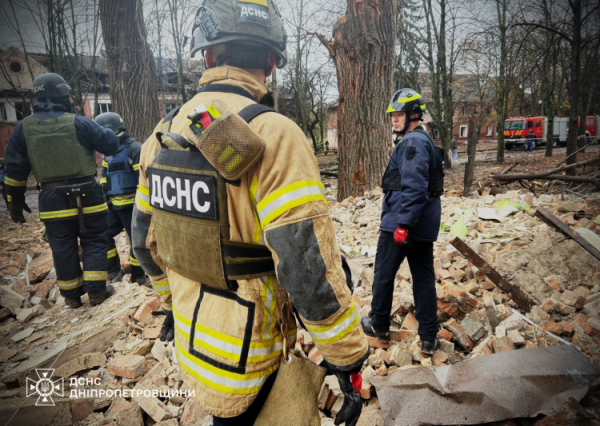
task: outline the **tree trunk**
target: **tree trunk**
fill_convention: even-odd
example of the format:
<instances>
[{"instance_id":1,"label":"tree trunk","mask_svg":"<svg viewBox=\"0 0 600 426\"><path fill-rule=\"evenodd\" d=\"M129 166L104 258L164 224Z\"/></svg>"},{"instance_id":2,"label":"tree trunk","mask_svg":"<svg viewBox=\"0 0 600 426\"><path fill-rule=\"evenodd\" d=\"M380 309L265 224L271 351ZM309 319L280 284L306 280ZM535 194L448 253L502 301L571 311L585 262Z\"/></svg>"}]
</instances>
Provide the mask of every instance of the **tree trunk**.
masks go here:
<instances>
[{"instance_id":1,"label":"tree trunk","mask_svg":"<svg viewBox=\"0 0 600 426\"><path fill-rule=\"evenodd\" d=\"M473 115L469 116L468 128L468 132L469 136L467 144L467 163L465 167L463 196L466 197L468 196L474 179L474 175L476 155L476 149L479 135L477 131L475 123L475 119Z\"/></svg>"},{"instance_id":2,"label":"tree trunk","mask_svg":"<svg viewBox=\"0 0 600 426\"><path fill-rule=\"evenodd\" d=\"M570 3L573 14L573 33L571 41L570 66L570 76L569 99L570 106L569 117L569 127L567 143L567 157L577 151L578 131L579 124L578 119L579 115L578 112L580 92L579 80L580 70L581 29L582 19L582 9L581 0L572 0ZM567 160L567 164L573 164L577 162L577 155L574 155Z\"/></svg>"},{"instance_id":3,"label":"tree trunk","mask_svg":"<svg viewBox=\"0 0 600 426\"><path fill-rule=\"evenodd\" d=\"M497 156L496 160L499 164L504 162L504 122L506 118L507 111L506 111L508 92L506 77L507 49L507 32L506 19L507 9L506 0L496 0L498 24L500 39L499 73L497 87L497 124L498 128L497 135Z\"/></svg>"},{"instance_id":4,"label":"tree trunk","mask_svg":"<svg viewBox=\"0 0 600 426\"><path fill-rule=\"evenodd\" d=\"M336 64L340 100L339 109L339 159L338 200L342 200L352 195L359 195L380 185L391 151L391 122L386 112L393 90L393 75L395 52L397 9L397 0L381 0L377 2L366 2L359 0L347 0L347 11L345 17L341 18L333 33L333 41L326 44Z\"/></svg>"},{"instance_id":5,"label":"tree trunk","mask_svg":"<svg viewBox=\"0 0 600 426\"><path fill-rule=\"evenodd\" d=\"M109 77L111 82L110 89L111 100L114 111L121 115L130 133L136 138L143 141L150 135L160 119L157 92L157 78L155 63L149 46L146 39L142 9L142 0L100 0L99 7L104 41L108 63Z\"/></svg>"}]
</instances>

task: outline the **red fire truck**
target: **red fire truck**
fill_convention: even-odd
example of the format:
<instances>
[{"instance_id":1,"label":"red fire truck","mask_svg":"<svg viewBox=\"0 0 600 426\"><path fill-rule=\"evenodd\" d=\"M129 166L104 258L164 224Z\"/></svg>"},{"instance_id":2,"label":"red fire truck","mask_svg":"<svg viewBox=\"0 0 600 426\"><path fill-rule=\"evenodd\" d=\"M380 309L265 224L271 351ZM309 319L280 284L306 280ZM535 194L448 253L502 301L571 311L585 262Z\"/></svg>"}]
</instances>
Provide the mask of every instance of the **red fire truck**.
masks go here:
<instances>
[{"instance_id":1,"label":"red fire truck","mask_svg":"<svg viewBox=\"0 0 600 426\"><path fill-rule=\"evenodd\" d=\"M536 137L535 145L545 145L546 141L548 126L548 118L544 116L528 116L526 117L511 117L505 120L504 133L506 149L511 149L515 147L525 145L525 137L531 130ZM554 141L554 146L566 146L568 131L568 117L555 117L553 129ZM586 116L586 129L592 138L600 138L600 116Z\"/></svg>"}]
</instances>

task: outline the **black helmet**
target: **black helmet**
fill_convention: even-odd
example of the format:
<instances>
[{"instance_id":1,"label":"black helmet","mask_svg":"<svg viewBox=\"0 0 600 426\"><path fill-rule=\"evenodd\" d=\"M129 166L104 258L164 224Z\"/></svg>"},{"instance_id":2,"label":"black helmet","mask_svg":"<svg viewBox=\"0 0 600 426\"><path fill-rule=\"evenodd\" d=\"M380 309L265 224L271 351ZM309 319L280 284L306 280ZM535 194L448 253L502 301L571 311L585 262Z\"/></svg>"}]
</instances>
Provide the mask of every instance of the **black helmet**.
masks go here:
<instances>
[{"instance_id":1,"label":"black helmet","mask_svg":"<svg viewBox=\"0 0 600 426\"><path fill-rule=\"evenodd\" d=\"M420 121L426 109L426 105L421 95L412 89L408 88L404 88L394 93L390 102L387 113L391 114L394 112L406 112L406 117L404 129L398 133L404 134L410 126L411 121ZM417 113L420 115L416 120L411 117L412 113Z\"/></svg>"},{"instance_id":2,"label":"black helmet","mask_svg":"<svg viewBox=\"0 0 600 426\"><path fill-rule=\"evenodd\" d=\"M425 103L421 95L412 89L408 88L404 88L394 93L390 102L387 113L398 112L418 112L422 116L426 108Z\"/></svg>"},{"instance_id":3,"label":"black helmet","mask_svg":"<svg viewBox=\"0 0 600 426\"><path fill-rule=\"evenodd\" d=\"M37 99L56 99L60 98L63 99L69 97L71 88L64 79L64 78L57 74L53 73L46 73L38 76L33 83L33 96Z\"/></svg>"},{"instance_id":4,"label":"black helmet","mask_svg":"<svg viewBox=\"0 0 600 426\"><path fill-rule=\"evenodd\" d=\"M115 133L122 130L125 130L124 122L121 116L113 112L109 112L98 115L95 119L95 122L101 126L101 127L111 129Z\"/></svg>"},{"instance_id":5,"label":"black helmet","mask_svg":"<svg viewBox=\"0 0 600 426\"><path fill-rule=\"evenodd\" d=\"M198 10L195 21L191 46L192 57L196 52L218 44L226 44L231 65L236 66L235 62L244 64L249 63L245 68L261 68L253 64L258 62L255 49L243 47L243 44L256 44L266 48L265 52L273 51L277 56L276 65L279 69L287 64L286 41L286 36L281 15L279 11L272 0L203 0L202 4ZM235 46L241 44L242 48L231 51L231 45L234 41ZM264 62L264 55L260 55L260 61ZM241 60L237 57L241 55Z\"/></svg>"}]
</instances>

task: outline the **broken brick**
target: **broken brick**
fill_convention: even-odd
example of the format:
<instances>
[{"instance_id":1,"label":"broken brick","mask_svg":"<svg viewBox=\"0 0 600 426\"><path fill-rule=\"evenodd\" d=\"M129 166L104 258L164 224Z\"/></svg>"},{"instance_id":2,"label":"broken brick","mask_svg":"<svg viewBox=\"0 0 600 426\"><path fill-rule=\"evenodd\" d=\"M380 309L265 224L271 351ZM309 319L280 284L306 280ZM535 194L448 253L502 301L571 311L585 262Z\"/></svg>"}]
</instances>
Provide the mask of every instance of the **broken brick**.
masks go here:
<instances>
[{"instance_id":1,"label":"broken brick","mask_svg":"<svg viewBox=\"0 0 600 426\"><path fill-rule=\"evenodd\" d=\"M453 335L452 334L451 332L443 328L441 328L438 333L438 335L439 337L448 341L452 340Z\"/></svg>"},{"instance_id":2,"label":"broken brick","mask_svg":"<svg viewBox=\"0 0 600 426\"><path fill-rule=\"evenodd\" d=\"M145 357L137 355L126 355L110 362L107 367L108 372L113 375L116 376L133 379L141 376L144 370L146 363Z\"/></svg>"},{"instance_id":3,"label":"broken brick","mask_svg":"<svg viewBox=\"0 0 600 426\"><path fill-rule=\"evenodd\" d=\"M161 307L161 303L157 296L143 303L137 310L134 315L134 319L147 325L152 324L154 320L154 316L152 314L153 311L158 311Z\"/></svg>"},{"instance_id":4,"label":"broken brick","mask_svg":"<svg viewBox=\"0 0 600 426\"><path fill-rule=\"evenodd\" d=\"M572 291L566 289L561 296L561 301L567 305L572 307L578 310L582 309L585 303L585 299L579 296Z\"/></svg>"},{"instance_id":5,"label":"broken brick","mask_svg":"<svg viewBox=\"0 0 600 426\"><path fill-rule=\"evenodd\" d=\"M453 318L445 323L445 327L449 329L453 336L453 340L466 351L471 351L473 348L473 343L467 334L459 325Z\"/></svg>"},{"instance_id":6,"label":"broken brick","mask_svg":"<svg viewBox=\"0 0 600 426\"><path fill-rule=\"evenodd\" d=\"M390 343L386 342L382 342L378 339L375 337L367 336L367 339L370 347L375 348L388 348Z\"/></svg>"},{"instance_id":7,"label":"broken brick","mask_svg":"<svg viewBox=\"0 0 600 426\"><path fill-rule=\"evenodd\" d=\"M509 337L503 337L502 338L495 340L492 342L494 353L499 353L513 350L515 349L513 344Z\"/></svg>"}]
</instances>

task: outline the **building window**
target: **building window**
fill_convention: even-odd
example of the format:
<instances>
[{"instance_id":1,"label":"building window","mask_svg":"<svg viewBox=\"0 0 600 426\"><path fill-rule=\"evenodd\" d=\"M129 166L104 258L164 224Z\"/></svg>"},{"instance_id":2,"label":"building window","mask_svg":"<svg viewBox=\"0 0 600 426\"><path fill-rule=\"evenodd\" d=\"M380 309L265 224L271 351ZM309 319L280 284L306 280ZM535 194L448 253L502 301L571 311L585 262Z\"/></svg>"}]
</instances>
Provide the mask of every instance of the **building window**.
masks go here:
<instances>
[{"instance_id":1,"label":"building window","mask_svg":"<svg viewBox=\"0 0 600 426\"><path fill-rule=\"evenodd\" d=\"M112 107L111 103L100 103L98 104L99 114L110 112L112 112Z\"/></svg>"},{"instance_id":2,"label":"building window","mask_svg":"<svg viewBox=\"0 0 600 426\"><path fill-rule=\"evenodd\" d=\"M493 134L493 126L487 126L487 131L486 135L488 136L492 136Z\"/></svg>"},{"instance_id":3,"label":"building window","mask_svg":"<svg viewBox=\"0 0 600 426\"><path fill-rule=\"evenodd\" d=\"M15 106L17 121L21 121L22 120L31 114L31 107L28 103L18 102L19 103L15 103Z\"/></svg>"},{"instance_id":4,"label":"building window","mask_svg":"<svg viewBox=\"0 0 600 426\"><path fill-rule=\"evenodd\" d=\"M541 127L541 120L537 120L536 123L536 127L539 127L537 128Z\"/></svg>"},{"instance_id":5,"label":"building window","mask_svg":"<svg viewBox=\"0 0 600 426\"><path fill-rule=\"evenodd\" d=\"M9 66L10 71L16 74L20 73L23 71L23 67L21 63L14 61L10 63Z\"/></svg>"},{"instance_id":6,"label":"building window","mask_svg":"<svg viewBox=\"0 0 600 426\"><path fill-rule=\"evenodd\" d=\"M463 105L462 110L462 116L467 116L468 114L468 109L466 105Z\"/></svg>"},{"instance_id":7,"label":"building window","mask_svg":"<svg viewBox=\"0 0 600 426\"><path fill-rule=\"evenodd\" d=\"M468 126L466 125L461 125L460 128L459 133L459 137L462 138L467 138L468 134Z\"/></svg>"}]
</instances>

